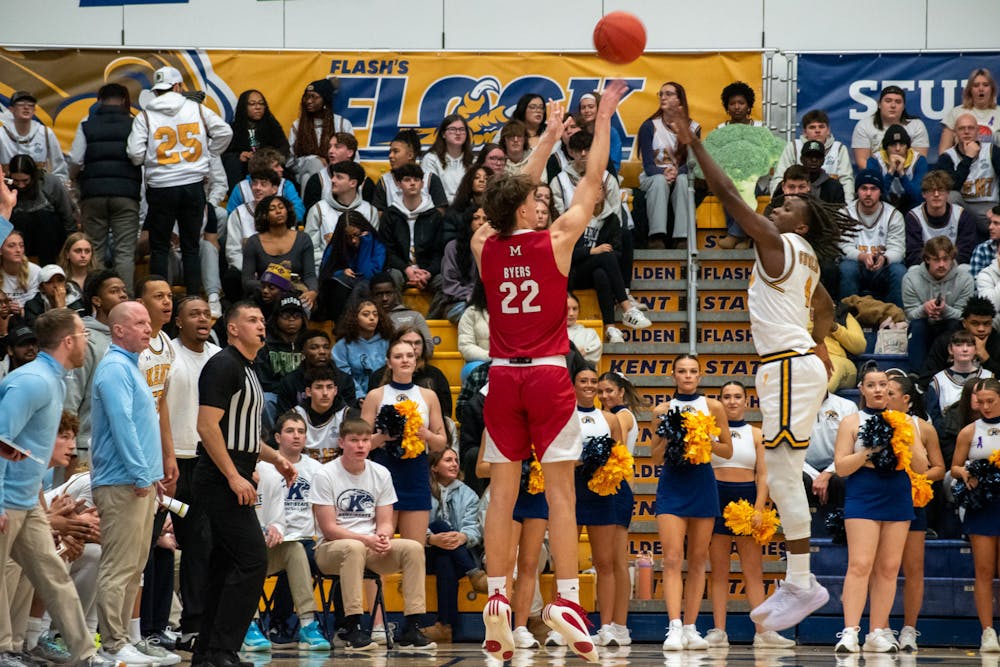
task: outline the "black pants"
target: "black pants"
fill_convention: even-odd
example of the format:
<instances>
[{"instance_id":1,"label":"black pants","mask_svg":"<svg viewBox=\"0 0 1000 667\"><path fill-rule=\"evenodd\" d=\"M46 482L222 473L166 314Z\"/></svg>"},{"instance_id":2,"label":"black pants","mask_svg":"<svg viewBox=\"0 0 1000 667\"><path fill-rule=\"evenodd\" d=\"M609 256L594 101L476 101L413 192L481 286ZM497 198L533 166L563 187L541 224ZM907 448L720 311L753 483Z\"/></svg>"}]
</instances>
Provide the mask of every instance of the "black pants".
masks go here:
<instances>
[{"instance_id":1,"label":"black pants","mask_svg":"<svg viewBox=\"0 0 1000 667\"><path fill-rule=\"evenodd\" d=\"M459 580L478 567L475 557L467 546L463 545L452 550L442 549L438 547L428 547L426 555L428 572L436 574L436 591L438 602L438 621L446 625L455 626L458 621L458 596ZM446 521L436 520L429 523L429 530L435 534L455 530Z\"/></svg>"},{"instance_id":2,"label":"black pants","mask_svg":"<svg viewBox=\"0 0 1000 667\"><path fill-rule=\"evenodd\" d=\"M212 550L209 563L211 575L207 583L204 609L197 651L201 655L211 651L239 651L246 632L257 608L266 575L267 561L266 547L260 525L253 506L241 505L225 479L207 455L202 454L195 472L194 489L210 521ZM230 452L236 468L249 480L256 456Z\"/></svg>"},{"instance_id":3,"label":"black pants","mask_svg":"<svg viewBox=\"0 0 1000 667\"><path fill-rule=\"evenodd\" d=\"M194 476L198 458L177 458L179 473L175 498L188 504L190 509L184 519L176 515L172 517L176 539L181 550L180 580L179 584L182 607L180 627L182 633L196 633L200 629L204 607L204 598L210 574L209 565L211 550L211 534L209 520L204 509L204 502L197 498L194 489Z\"/></svg>"},{"instance_id":4,"label":"black pants","mask_svg":"<svg viewBox=\"0 0 1000 667\"><path fill-rule=\"evenodd\" d=\"M146 191L148 210L144 227L149 231L150 253L150 274L168 276L168 260L172 230L176 221L178 227L185 284L189 295L201 294L202 288L200 254L201 229L205 214L206 199L203 185L200 181L192 184L160 188L148 187Z\"/></svg>"},{"instance_id":5,"label":"black pants","mask_svg":"<svg viewBox=\"0 0 1000 667\"><path fill-rule=\"evenodd\" d=\"M67 235L62 219L53 210L39 210L27 212L15 210L12 214L10 221L14 228L20 232L24 239L26 256L37 256L39 265L51 264L56 262Z\"/></svg>"},{"instance_id":6,"label":"black pants","mask_svg":"<svg viewBox=\"0 0 1000 667\"><path fill-rule=\"evenodd\" d=\"M168 626L173 595L174 573L174 551L156 545L166 519L166 510L158 510L154 523L152 542L143 576L143 585L140 606L140 624L142 637L147 637L153 633L164 630Z\"/></svg>"},{"instance_id":7,"label":"black pants","mask_svg":"<svg viewBox=\"0 0 1000 667\"><path fill-rule=\"evenodd\" d=\"M613 325L615 321L614 310L615 304L626 300L625 286L616 255L612 251L589 256L572 267L572 289L594 288L596 291L604 325Z\"/></svg>"}]
</instances>

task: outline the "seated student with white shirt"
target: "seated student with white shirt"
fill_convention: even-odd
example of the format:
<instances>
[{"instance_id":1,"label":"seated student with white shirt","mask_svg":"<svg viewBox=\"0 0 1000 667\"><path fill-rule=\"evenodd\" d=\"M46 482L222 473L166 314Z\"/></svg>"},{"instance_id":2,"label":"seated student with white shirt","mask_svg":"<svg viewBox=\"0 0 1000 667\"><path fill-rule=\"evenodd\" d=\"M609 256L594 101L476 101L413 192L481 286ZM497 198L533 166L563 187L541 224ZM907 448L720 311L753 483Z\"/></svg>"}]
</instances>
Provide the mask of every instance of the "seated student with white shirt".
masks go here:
<instances>
[{"instance_id":1,"label":"seated student with white shirt","mask_svg":"<svg viewBox=\"0 0 1000 667\"><path fill-rule=\"evenodd\" d=\"M843 480L836 475L834 464L834 447L839 426L844 417L858 412L858 405L833 393L828 393L820 408L810 441L803 470L803 480L810 505L828 510L843 506L844 494Z\"/></svg>"},{"instance_id":2,"label":"seated student with white shirt","mask_svg":"<svg viewBox=\"0 0 1000 667\"><path fill-rule=\"evenodd\" d=\"M247 177L234 186L229 196L226 208L227 214L231 213L242 204L255 199L252 189L253 173L271 170L278 174L280 180L276 194L283 196L291 202L299 220L304 219L306 212L306 207L299 195L293 182L284 178L284 172L283 155L275 148L262 148L254 153L248 162L248 173Z\"/></svg>"},{"instance_id":3,"label":"seated student with white shirt","mask_svg":"<svg viewBox=\"0 0 1000 667\"><path fill-rule=\"evenodd\" d=\"M340 425L347 416L349 408L343 401L337 399L336 374L331 366L316 366L305 371L305 399L292 410L304 420L306 427L305 453L312 458L324 463L331 461L339 454L339 433Z\"/></svg>"},{"instance_id":4,"label":"seated student with white shirt","mask_svg":"<svg viewBox=\"0 0 1000 667\"><path fill-rule=\"evenodd\" d=\"M788 142L774 170L769 189L772 193L780 183L787 168L799 163L803 146L806 141L815 140L823 144L824 150L823 170L832 178L837 179L843 187L845 193L852 197L855 191L854 182L854 166L847 147L833 136L830 130L828 115L823 110L816 109L806 112L802 119L803 132L800 138Z\"/></svg>"},{"instance_id":5,"label":"seated student with white shirt","mask_svg":"<svg viewBox=\"0 0 1000 667\"><path fill-rule=\"evenodd\" d=\"M361 628L363 575L366 568L382 575L401 571L405 622L404 628L397 640L397 647L404 649L435 649L436 645L420 632L419 621L425 611L425 560L424 545L414 540L393 538L393 505L397 499L389 471L381 465L367 459L372 447L372 427L363 419L349 419L342 422L339 436L342 455L324 466L314 483L310 497L320 538L316 551L316 562L322 573L340 576L345 615L344 637L348 650L374 650L376 646L369 633Z\"/></svg>"},{"instance_id":6,"label":"seated student with white shirt","mask_svg":"<svg viewBox=\"0 0 1000 667\"><path fill-rule=\"evenodd\" d=\"M258 501L257 512L267 545L267 574L284 571L287 575L300 624L298 648L302 650L328 651L331 645L323 636L315 616L315 601L313 593L312 564L315 534L316 530L310 503L310 492L317 479L322 473L322 465L313 459L301 456L306 443L306 422L298 413L289 412L280 416L276 422L274 435L279 451L296 469L297 477L289 488L283 477L272 464L260 460L255 467L259 478L257 489ZM272 644L262 635L260 625L254 619L250 625L243 643L243 651L267 651Z\"/></svg>"}]
</instances>

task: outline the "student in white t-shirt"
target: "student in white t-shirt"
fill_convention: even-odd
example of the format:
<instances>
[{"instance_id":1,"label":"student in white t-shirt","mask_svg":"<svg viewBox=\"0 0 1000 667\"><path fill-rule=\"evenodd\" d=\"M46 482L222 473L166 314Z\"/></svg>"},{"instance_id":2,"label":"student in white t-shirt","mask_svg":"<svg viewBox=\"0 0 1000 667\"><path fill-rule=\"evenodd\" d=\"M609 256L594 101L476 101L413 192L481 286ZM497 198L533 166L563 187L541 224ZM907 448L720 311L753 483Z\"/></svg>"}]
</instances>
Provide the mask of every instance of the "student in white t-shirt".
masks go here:
<instances>
[{"instance_id":1,"label":"student in white t-shirt","mask_svg":"<svg viewBox=\"0 0 1000 667\"><path fill-rule=\"evenodd\" d=\"M383 575L401 571L405 624L396 644L402 649L435 649L436 644L428 640L420 630L419 621L425 611L425 558L423 544L414 540L393 538L393 506L396 496L389 471L383 466L367 459L372 445L372 428L365 420L348 418L341 425L339 436L342 455L324 466L321 475L317 476L310 497L320 538L316 551L316 562L322 573L340 576L346 631L344 638L350 650L370 650L376 648L369 633L361 629L360 619L363 612L362 587L364 569L369 569Z\"/></svg>"},{"instance_id":2,"label":"student in white t-shirt","mask_svg":"<svg viewBox=\"0 0 1000 667\"><path fill-rule=\"evenodd\" d=\"M256 465L258 504L256 509L267 547L267 574L285 571L300 624L298 648L302 650L328 651L331 645L324 637L315 616L311 556L316 531L310 501L310 492L317 478L322 475L322 465L311 458L301 456L306 440L306 422L298 413L287 412L276 420L274 435L279 451L296 469L297 477L290 487L272 464L260 460ZM255 618L251 623L244 641L243 649L247 651L268 650L271 644L263 635Z\"/></svg>"}]
</instances>

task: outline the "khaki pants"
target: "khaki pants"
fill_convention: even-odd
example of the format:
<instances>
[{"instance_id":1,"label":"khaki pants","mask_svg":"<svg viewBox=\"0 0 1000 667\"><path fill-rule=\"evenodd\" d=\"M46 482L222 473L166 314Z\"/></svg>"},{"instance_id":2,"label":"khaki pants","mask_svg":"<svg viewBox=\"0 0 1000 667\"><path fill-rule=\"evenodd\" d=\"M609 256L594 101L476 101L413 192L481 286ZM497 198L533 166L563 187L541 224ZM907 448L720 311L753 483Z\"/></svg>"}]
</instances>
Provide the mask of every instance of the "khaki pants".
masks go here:
<instances>
[{"instance_id":1,"label":"khaki pants","mask_svg":"<svg viewBox=\"0 0 1000 667\"><path fill-rule=\"evenodd\" d=\"M315 555L317 565L324 574L339 575L345 615L349 616L362 614L364 610L362 602L363 575L366 568L383 575L402 571L402 592L404 603L404 615L425 614L425 555L423 545L413 540L403 539L391 539L391 549L386 554L377 554L368 550L361 541L350 539L341 539L331 542L325 542L316 548Z\"/></svg>"},{"instance_id":2,"label":"khaki pants","mask_svg":"<svg viewBox=\"0 0 1000 667\"><path fill-rule=\"evenodd\" d=\"M288 578L289 586L297 614L303 627L311 623L314 618L315 608L315 600L313 592L313 582L308 559L304 546L300 542L294 541L281 543L268 549L267 556L267 572L269 576L285 570Z\"/></svg>"},{"instance_id":3,"label":"khaki pants","mask_svg":"<svg viewBox=\"0 0 1000 667\"><path fill-rule=\"evenodd\" d=\"M12 596L16 593L8 587L9 576L18 564L44 602L56 626L60 629L75 662L96 654L93 638L87 630L79 599L65 563L56 553L50 525L46 514L39 506L29 510L7 510L8 524L6 532L0 535L0 561L4 576L0 576L0 652L20 651L22 647L13 645L11 623Z\"/></svg>"},{"instance_id":4,"label":"khaki pants","mask_svg":"<svg viewBox=\"0 0 1000 667\"><path fill-rule=\"evenodd\" d=\"M136 497L133 486L118 485L93 488L93 497L101 518L102 550L98 574L97 609L103 649L112 653L119 651L128 641L128 626L151 545L156 496L153 489L144 497Z\"/></svg>"}]
</instances>

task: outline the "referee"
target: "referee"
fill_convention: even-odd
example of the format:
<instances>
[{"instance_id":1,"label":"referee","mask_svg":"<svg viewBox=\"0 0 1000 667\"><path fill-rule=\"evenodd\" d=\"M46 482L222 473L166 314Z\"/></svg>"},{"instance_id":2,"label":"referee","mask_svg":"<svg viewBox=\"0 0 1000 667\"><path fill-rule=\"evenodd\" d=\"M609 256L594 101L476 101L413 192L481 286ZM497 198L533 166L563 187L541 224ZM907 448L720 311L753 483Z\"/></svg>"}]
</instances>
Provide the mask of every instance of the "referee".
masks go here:
<instances>
[{"instance_id":1,"label":"referee","mask_svg":"<svg viewBox=\"0 0 1000 667\"><path fill-rule=\"evenodd\" d=\"M272 463L291 485L295 478L295 469L272 448L261 443L261 415L264 403L263 392L252 364L265 339L265 320L258 306L250 302L237 302L226 315L226 328L229 345L206 363L199 377L199 405L197 429L200 438L199 457L194 476L194 491L209 519L211 531L210 577L205 595L201 627L192 658L192 667L241 667L238 651L258 603L265 578L267 558L265 543L254 508L258 496L251 480L257 459Z\"/></svg>"}]
</instances>

